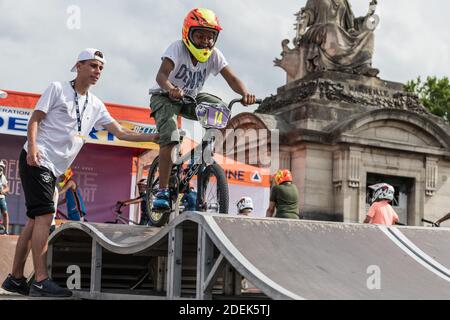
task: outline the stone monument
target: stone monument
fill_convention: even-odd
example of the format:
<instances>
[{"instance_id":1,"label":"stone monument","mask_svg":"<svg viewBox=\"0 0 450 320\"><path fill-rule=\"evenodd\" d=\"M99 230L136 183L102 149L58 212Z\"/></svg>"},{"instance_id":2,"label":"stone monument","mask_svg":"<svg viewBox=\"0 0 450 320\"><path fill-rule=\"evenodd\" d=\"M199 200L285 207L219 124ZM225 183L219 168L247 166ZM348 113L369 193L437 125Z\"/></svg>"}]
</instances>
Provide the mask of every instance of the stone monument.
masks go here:
<instances>
[{"instance_id":1,"label":"stone monument","mask_svg":"<svg viewBox=\"0 0 450 320\"><path fill-rule=\"evenodd\" d=\"M281 59L276 59L275 64L286 71L289 82L302 78L311 73L322 71L336 71L348 73L366 75L372 77L378 76L379 70L372 67L372 59L374 48L374 33L380 18L375 14L378 1L374 0L370 3L368 14L364 17L355 18L348 0L308 0L305 7L296 14L297 18L296 27L297 37L293 40L294 48L289 48L289 40L283 40L282 44L283 50Z\"/></svg>"},{"instance_id":2,"label":"stone monument","mask_svg":"<svg viewBox=\"0 0 450 320\"><path fill-rule=\"evenodd\" d=\"M394 207L400 215L401 222L410 225L420 225L422 218L435 219L447 212L450 201L450 126L442 119L429 113L421 103L416 95L405 92L402 84L378 79L378 70L372 67L372 58L374 51L374 31L379 19L375 14L377 2L372 0L366 17L355 18L348 0L307 0L306 5L297 15L297 37L293 40L294 48L289 48L287 40L283 41L284 48L281 59L275 60L275 65L283 68L287 74L287 84L279 88L276 95L267 98L254 114L242 113L231 120L228 128L279 130L280 137L279 154L280 167L292 170L295 182L300 191L301 207L300 215L305 219L353 222L362 222L368 209L368 185L383 181L393 184L396 189ZM255 143L235 147L250 149Z\"/></svg>"}]
</instances>

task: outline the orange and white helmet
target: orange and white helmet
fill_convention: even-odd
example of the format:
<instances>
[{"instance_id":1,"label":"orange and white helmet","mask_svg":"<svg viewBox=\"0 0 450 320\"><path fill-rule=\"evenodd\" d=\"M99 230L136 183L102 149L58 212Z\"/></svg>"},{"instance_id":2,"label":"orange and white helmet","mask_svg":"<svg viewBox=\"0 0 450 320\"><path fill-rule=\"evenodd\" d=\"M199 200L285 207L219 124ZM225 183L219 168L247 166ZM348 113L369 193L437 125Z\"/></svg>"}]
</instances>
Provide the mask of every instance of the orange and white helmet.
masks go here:
<instances>
[{"instance_id":1,"label":"orange and white helmet","mask_svg":"<svg viewBox=\"0 0 450 320\"><path fill-rule=\"evenodd\" d=\"M206 29L214 32L215 35L214 40L214 44L216 43L219 33L222 29L218 19L214 12L208 9L204 8L197 8L190 11L186 17L184 21L182 32L182 39L184 43L190 52L199 62L203 63L208 61L213 52L213 48L197 48L194 44L192 40L192 34L195 30L202 29Z\"/></svg>"},{"instance_id":2,"label":"orange and white helmet","mask_svg":"<svg viewBox=\"0 0 450 320\"><path fill-rule=\"evenodd\" d=\"M74 176L74 174L71 168L68 168L63 175L63 181L60 182L59 185L61 188L65 186L70 179Z\"/></svg>"},{"instance_id":3,"label":"orange and white helmet","mask_svg":"<svg viewBox=\"0 0 450 320\"><path fill-rule=\"evenodd\" d=\"M276 184L279 185L286 182L292 182L293 179L290 171L286 169L282 170L279 170L274 174L273 179L274 179Z\"/></svg>"}]
</instances>

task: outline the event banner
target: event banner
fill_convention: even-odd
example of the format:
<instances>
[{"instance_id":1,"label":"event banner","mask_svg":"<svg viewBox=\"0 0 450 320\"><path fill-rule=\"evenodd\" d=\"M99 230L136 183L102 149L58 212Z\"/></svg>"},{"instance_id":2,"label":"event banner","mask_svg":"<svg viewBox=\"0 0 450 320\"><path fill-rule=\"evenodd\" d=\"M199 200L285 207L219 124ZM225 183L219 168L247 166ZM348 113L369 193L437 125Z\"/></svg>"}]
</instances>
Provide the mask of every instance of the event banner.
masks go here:
<instances>
[{"instance_id":1,"label":"event banner","mask_svg":"<svg viewBox=\"0 0 450 320\"><path fill-rule=\"evenodd\" d=\"M114 219L114 208L117 201L128 199L130 194L132 163L136 149L86 144L82 149L72 167L75 173L74 177L80 188L87 210L87 219L91 222L106 222ZM16 136L0 135L0 159L6 163L5 175L8 181L10 192L6 197L10 219L10 224L24 225L26 221L26 212L25 201L21 184L18 161L21 150L26 140L25 137ZM66 214L66 206L62 205L58 208ZM122 212L128 217L128 207Z\"/></svg>"},{"instance_id":2,"label":"event banner","mask_svg":"<svg viewBox=\"0 0 450 320\"><path fill-rule=\"evenodd\" d=\"M115 220L114 211L117 201L129 200L132 176L133 157L135 150L128 148L113 147L87 144L83 148L79 155L72 166L74 173L74 179L79 186L87 209L87 215L86 217L89 222L105 222ZM128 207L122 209L125 217L129 216ZM62 212L66 212L66 207L65 205L58 207Z\"/></svg>"},{"instance_id":3,"label":"event banner","mask_svg":"<svg viewBox=\"0 0 450 320\"><path fill-rule=\"evenodd\" d=\"M32 109L20 108L4 106L0 106L0 134L5 134L19 136L26 136L27 132L27 125L33 111ZM154 143L150 143L142 142L143 143L121 141L105 130L98 131L93 129L87 138L86 136L86 143L129 147L144 149L159 149L158 145ZM117 120L123 127L135 132L144 133L156 133L157 131L154 125L140 123L121 120Z\"/></svg>"}]
</instances>

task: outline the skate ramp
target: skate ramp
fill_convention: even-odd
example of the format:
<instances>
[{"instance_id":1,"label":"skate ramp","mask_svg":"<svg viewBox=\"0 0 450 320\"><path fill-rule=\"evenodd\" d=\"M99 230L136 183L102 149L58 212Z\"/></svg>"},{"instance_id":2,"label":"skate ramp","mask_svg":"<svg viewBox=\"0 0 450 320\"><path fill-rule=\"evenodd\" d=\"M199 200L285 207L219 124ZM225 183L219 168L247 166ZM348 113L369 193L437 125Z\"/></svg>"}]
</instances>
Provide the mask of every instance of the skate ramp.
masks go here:
<instances>
[{"instance_id":1,"label":"skate ramp","mask_svg":"<svg viewBox=\"0 0 450 320\"><path fill-rule=\"evenodd\" d=\"M450 229L412 228L391 228L368 225L240 217L224 215L206 215L195 213L185 213L163 228L76 223L64 224L50 239L52 253L50 262L54 277L62 284L67 282L67 266L79 264L82 270L82 291L89 292L88 297L101 299L112 295L153 299L182 299L246 298L237 284L243 276L261 292L259 298L284 299L450 299L450 279L446 273L449 261L448 246L450 239ZM409 239L409 246L402 244L405 239Z\"/></svg>"}]
</instances>

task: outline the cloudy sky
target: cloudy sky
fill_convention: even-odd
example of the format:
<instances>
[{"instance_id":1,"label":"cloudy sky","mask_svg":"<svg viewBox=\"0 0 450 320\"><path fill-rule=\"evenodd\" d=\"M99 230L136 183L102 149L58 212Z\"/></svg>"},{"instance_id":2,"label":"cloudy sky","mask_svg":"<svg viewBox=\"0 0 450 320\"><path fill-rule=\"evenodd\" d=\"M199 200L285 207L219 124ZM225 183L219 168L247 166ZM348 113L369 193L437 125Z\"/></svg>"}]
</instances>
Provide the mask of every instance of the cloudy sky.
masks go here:
<instances>
[{"instance_id":1,"label":"cloudy sky","mask_svg":"<svg viewBox=\"0 0 450 320\"><path fill-rule=\"evenodd\" d=\"M71 79L72 75L69 71L81 49L88 47L97 47L105 53L108 63L101 79L94 91L103 101L146 107L148 103L147 90L153 84L160 62L160 56L170 43L180 38L182 22L186 13L194 7L203 6L214 10L219 16L224 30L221 34L217 46L221 49L235 72L258 97L265 97L275 93L277 88L285 84L285 74L283 70L273 67L273 60L281 53L281 40L295 37L293 26L295 21L294 14L305 4L307 0L212 0L204 1L182 0L99 0L95 1L79 0L0 0L0 89L40 93L53 81ZM435 75L441 77L450 75L450 24L448 17L450 10L450 0L379 0L378 13L381 17L381 23L376 33L376 46L374 66L381 69L381 79L403 82L420 76ZM227 100L236 97L220 76L209 80L204 89ZM369 0L350 0L356 15L366 15ZM73 28L74 24L73 5L80 14L80 28Z\"/></svg>"}]
</instances>

